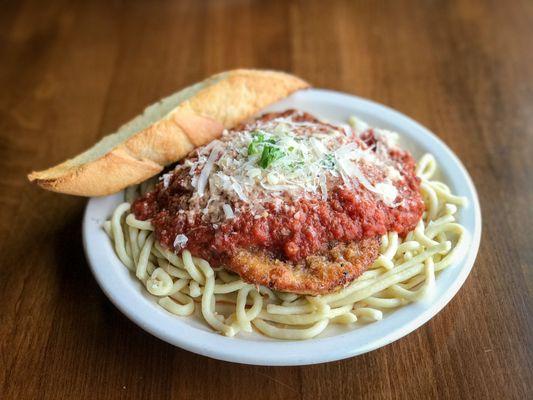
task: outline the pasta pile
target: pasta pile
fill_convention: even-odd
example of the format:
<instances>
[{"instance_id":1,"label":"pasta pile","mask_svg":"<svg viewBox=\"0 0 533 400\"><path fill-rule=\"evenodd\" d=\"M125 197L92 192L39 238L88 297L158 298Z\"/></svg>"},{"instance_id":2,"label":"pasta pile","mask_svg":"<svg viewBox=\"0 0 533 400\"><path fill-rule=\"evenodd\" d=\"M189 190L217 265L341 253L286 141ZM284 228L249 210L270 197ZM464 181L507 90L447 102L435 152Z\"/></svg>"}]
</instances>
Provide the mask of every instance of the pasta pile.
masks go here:
<instances>
[{"instance_id":1,"label":"pasta pile","mask_svg":"<svg viewBox=\"0 0 533 400\"><path fill-rule=\"evenodd\" d=\"M110 220L104 223L104 229L112 240L117 255L145 286L149 293L158 297L158 303L170 313L181 316L190 316L198 309L206 322L215 330L227 336L233 336L241 332L252 332L253 328L272 338L292 340L313 338L324 331L329 324L351 324L360 319L366 322L382 320L384 312L421 299L431 294L435 286L435 274L449 266L465 245L467 235L463 226L455 221L458 206L466 206L466 199L454 195L444 183L432 179L438 167L433 155L426 154L419 161L416 172L422 181L421 190L426 208L422 220L403 240L393 231L382 237L379 257L369 269L348 286L335 293L319 296L307 296L273 291L266 287L248 284L235 275L221 268L214 268L205 260L194 257L186 249L180 256L160 246L155 239L151 222L137 220L130 210L130 202L121 203L115 210ZM126 198L131 200L137 190L143 191L147 188L142 187L127 190Z\"/></svg>"}]
</instances>

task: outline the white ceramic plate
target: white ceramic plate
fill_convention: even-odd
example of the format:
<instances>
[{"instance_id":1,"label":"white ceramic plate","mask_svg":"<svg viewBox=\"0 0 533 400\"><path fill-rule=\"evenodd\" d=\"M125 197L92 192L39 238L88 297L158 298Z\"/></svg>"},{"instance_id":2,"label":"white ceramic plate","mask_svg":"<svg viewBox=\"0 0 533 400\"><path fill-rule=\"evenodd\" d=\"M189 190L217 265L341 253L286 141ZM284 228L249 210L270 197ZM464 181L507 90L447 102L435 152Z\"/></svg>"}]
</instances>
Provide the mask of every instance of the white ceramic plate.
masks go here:
<instances>
[{"instance_id":1,"label":"white ceramic plate","mask_svg":"<svg viewBox=\"0 0 533 400\"><path fill-rule=\"evenodd\" d=\"M438 274L435 294L428 300L407 305L388 314L381 321L349 328L330 324L324 333L316 338L304 341L283 341L270 339L255 333L229 338L214 332L197 316L177 317L162 309L116 256L109 239L101 228L102 222L107 219L123 197L123 193L89 200L84 217L83 234L85 251L94 275L104 292L121 311L142 328L167 342L193 352L218 359L241 363L261 365L302 365L326 362L355 356L384 346L408 334L429 320L447 304L463 284L473 265L479 246L481 230L481 218L478 198L470 177L461 162L443 142L421 125L402 114L382 105L358 97L325 90L312 89L298 93L262 111L280 111L289 108L297 108L331 121L346 122L349 116L355 115L374 126L399 132L402 137L402 145L410 150L416 158L429 151L435 156L441 170L441 179L448 184L454 193L468 198L469 205L460 211L457 218L470 234L468 249L456 263Z\"/></svg>"}]
</instances>

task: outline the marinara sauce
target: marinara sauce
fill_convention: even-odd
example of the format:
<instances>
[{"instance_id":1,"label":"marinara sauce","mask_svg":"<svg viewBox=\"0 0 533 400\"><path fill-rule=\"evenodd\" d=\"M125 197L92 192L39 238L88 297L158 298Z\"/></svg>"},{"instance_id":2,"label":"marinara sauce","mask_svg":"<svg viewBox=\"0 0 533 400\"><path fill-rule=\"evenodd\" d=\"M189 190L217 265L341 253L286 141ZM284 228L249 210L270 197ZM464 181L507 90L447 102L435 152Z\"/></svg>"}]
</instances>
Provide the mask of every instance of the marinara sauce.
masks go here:
<instances>
[{"instance_id":1,"label":"marinara sauce","mask_svg":"<svg viewBox=\"0 0 533 400\"><path fill-rule=\"evenodd\" d=\"M358 241L363 238L380 236L390 231L398 232L402 236L413 230L424 212L424 205L420 193L420 182L415 173L415 163L410 153L394 148L388 154L398 167L402 177L394 184L397 190L396 205L392 207L379 200L376 195L361 185L350 188L340 184L331 188L326 200L319 195L295 200L283 197L283 205L268 203L264 205L264 211L259 215L249 211L240 212L230 219L217 223L208 222L200 215L187 214L183 211L194 192L185 184L187 178L182 171L174 174L165 188L161 181L155 189L136 200L131 206L136 218L143 220L151 219L157 240L164 246L177 252L187 249L193 254L211 261L223 259L239 248L251 248L263 250L277 258L296 263L311 255L325 251L336 243ZM375 139L370 129L360 140L371 148ZM186 235L187 240L185 245L175 249L174 242L178 234Z\"/></svg>"}]
</instances>

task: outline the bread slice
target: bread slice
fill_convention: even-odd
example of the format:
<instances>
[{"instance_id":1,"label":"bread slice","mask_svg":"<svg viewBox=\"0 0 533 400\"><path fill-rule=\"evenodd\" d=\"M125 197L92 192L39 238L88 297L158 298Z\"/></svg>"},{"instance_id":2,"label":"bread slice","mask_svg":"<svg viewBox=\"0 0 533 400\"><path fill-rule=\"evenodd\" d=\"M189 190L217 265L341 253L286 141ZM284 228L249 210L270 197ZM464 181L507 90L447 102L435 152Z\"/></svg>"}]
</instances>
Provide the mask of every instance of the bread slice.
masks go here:
<instances>
[{"instance_id":1,"label":"bread slice","mask_svg":"<svg viewBox=\"0 0 533 400\"><path fill-rule=\"evenodd\" d=\"M161 100L145 109L143 113L124 125L116 132L103 138L91 148L75 157L48 169L30 173L28 179L46 189L52 191L83 196L100 196L117 192L130 185L139 183L160 172L167 165L184 157L194 148L205 144L220 136L224 129L232 127L250 117L264 107L285 97L297 90L309 87L308 83L294 76L285 73L272 71L239 69L220 73Z\"/></svg>"}]
</instances>

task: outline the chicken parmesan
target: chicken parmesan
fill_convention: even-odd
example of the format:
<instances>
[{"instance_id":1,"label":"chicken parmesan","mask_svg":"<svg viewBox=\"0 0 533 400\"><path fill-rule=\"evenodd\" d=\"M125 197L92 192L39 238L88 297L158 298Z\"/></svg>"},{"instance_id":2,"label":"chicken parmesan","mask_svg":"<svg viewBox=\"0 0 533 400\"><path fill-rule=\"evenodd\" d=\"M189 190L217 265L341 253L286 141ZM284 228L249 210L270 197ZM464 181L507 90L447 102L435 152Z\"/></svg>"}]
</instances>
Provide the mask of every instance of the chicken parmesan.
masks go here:
<instances>
[{"instance_id":1,"label":"chicken parmesan","mask_svg":"<svg viewBox=\"0 0 533 400\"><path fill-rule=\"evenodd\" d=\"M110 219L103 226L113 243L117 256L137 277L165 310L178 316L189 316L198 311L209 326L227 336L255 330L275 339L308 339L317 336L331 324L347 325L381 320L386 312L424 298L434 291L436 273L448 267L465 246L468 236L463 226L455 221L458 207L466 205L466 200L453 194L447 185L433 178L437 170L437 162L431 154L425 154L416 164L411 155L397 145L397 134L369 126L358 119L350 118L350 125L326 123L304 112L290 110L282 113L271 113L227 131L218 139L198 149L154 181L150 180L126 189L124 202L117 206Z\"/></svg>"},{"instance_id":2,"label":"chicken parmesan","mask_svg":"<svg viewBox=\"0 0 533 400\"><path fill-rule=\"evenodd\" d=\"M325 294L336 290L360 276L377 258L381 235L395 231L402 237L413 230L422 217L424 205L420 192L420 180L415 173L415 163L410 154L397 146L395 133L360 125L357 130L349 126L326 123L305 112L289 110L281 113L269 113L253 121L224 132L221 138L197 149L162 177L157 186L132 204L132 210L137 220L150 220L155 232L155 239L166 249L180 255L186 249L193 255L235 272L247 282L277 290L302 294Z\"/></svg>"}]
</instances>

